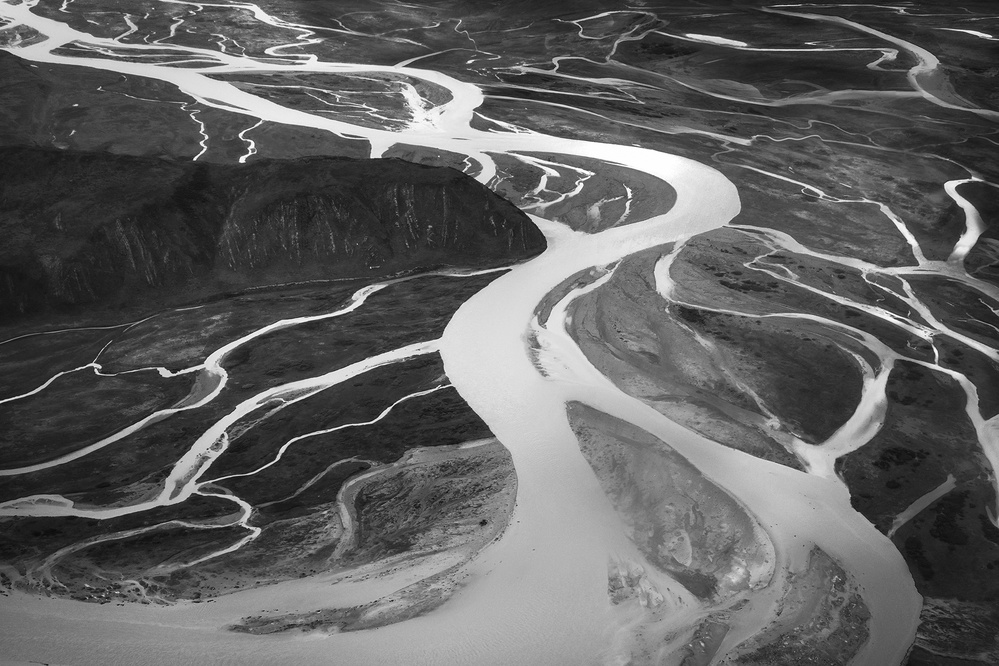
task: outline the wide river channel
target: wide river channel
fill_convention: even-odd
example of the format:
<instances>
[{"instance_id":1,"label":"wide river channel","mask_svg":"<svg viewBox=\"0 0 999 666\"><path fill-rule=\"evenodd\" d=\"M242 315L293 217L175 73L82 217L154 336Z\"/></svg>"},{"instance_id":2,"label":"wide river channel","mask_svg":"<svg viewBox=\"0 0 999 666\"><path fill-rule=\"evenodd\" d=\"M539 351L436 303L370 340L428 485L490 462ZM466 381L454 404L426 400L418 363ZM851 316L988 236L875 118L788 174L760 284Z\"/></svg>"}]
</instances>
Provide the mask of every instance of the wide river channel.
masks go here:
<instances>
[{"instance_id":1,"label":"wide river channel","mask_svg":"<svg viewBox=\"0 0 999 666\"><path fill-rule=\"evenodd\" d=\"M468 155L471 173L486 184L496 175L494 156L533 153L581 157L628 168L670 184L677 202L667 214L593 234L578 233L537 217L550 243L545 253L501 276L459 308L439 344L446 370L456 389L512 454L518 480L517 504L508 531L473 561L466 583L444 606L424 616L375 630L319 637L251 636L226 633L218 628L262 608L323 594L342 601L337 591L298 581L229 595L208 604L165 607L96 605L17 594L0 599L6 658L64 663L141 664L181 663L288 664L563 664L612 663L620 656L628 619L616 615L606 596L608 557L640 558L579 448L566 418L566 403L579 400L661 437L754 515L776 546L775 579L802 566L814 544L822 548L856 579L871 613L871 635L856 663L899 664L913 639L921 602L903 559L891 542L852 508L842 484L747 456L683 429L604 379L566 335L563 322L550 322L544 363L561 370L543 377L531 357L527 335L537 306L554 287L583 269L610 265L630 254L724 226L741 210L737 188L718 171L692 160L637 147L556 138L532 131L488 132L472 128L473 113L484 101L480 89L434 71L309 61L283 64L185 47L171 47L180 55L208 55L214 67L177 68L113 58L88 58L52 53L55 46L76 40L120 50L127 47L113 40L96 38L30 12L34 3L0 3L0 16L34 28L49 39L9 50L26 60L90 67L167 81L206 104L265 120L312 127L369 139L375 157L397 142ZM446 88L451 97L432 110L421 98L419 121L400 131L367 128L282 107L201 73L281 71L355 73L388 70ZM659 581L678 619L698 611L665 576ZM760 627L767 622L774 603L767 588L760 590ZM375 594L357 589L359 600Z\"/></svg>"}]
</instances>

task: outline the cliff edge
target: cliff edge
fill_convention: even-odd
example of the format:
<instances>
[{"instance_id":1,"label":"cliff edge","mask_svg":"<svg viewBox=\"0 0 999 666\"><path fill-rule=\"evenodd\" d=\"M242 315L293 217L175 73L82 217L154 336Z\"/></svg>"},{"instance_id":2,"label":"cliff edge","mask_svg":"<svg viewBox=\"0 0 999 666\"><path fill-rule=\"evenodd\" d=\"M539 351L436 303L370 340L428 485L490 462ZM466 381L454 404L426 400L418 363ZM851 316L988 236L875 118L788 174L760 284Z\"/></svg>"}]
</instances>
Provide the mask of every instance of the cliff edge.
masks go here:
<instances>
[{"instance_id":1,"label":"cliff edge","mask_svg":"<svg viewBox=\"0 0 999 666\"><path fill-rule=\"evenodd\" d=\"M468 176L452 169L422 166L396 159L361 160L333 157L314 157L291 160L261 160L245 165L202 164L143 157L19 147L0 149L0 315L5 321L36 312L70 310L83 305L127 306L154 297L177 303L258 286L315 279L373 276L444 266L484 267L522 260L545 249L544 237L521 211Z\"/></svg>"}]
</instances>

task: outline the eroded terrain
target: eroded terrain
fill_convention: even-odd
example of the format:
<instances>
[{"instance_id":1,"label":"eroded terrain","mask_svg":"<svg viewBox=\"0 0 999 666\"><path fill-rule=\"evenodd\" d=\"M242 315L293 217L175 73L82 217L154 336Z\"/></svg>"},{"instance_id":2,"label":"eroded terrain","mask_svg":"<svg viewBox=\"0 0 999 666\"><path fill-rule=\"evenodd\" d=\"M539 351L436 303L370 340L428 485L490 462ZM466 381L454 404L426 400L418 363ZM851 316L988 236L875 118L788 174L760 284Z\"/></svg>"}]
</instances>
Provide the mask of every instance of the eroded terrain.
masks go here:
<instances>
[{"instance_id":1,"label":"eroded terrain","mask_svg":"<svg viewBox=\"0 0 999 666\"><path fill-rule=\"evenodd\" d=\"M0 4L0 141L4 158L0 210L0 528L5 655L30 661L112 663L141 653L150 664L222 653L241 663L326 663L332 651L353 663L975 664L997 661L999 329L995 60L999 21L989 3L616 6L596 0L556 7L538 3L199 3L182 0L126 0L111 10L94 0L13 0Z\"/></svg>"}]
</instances>

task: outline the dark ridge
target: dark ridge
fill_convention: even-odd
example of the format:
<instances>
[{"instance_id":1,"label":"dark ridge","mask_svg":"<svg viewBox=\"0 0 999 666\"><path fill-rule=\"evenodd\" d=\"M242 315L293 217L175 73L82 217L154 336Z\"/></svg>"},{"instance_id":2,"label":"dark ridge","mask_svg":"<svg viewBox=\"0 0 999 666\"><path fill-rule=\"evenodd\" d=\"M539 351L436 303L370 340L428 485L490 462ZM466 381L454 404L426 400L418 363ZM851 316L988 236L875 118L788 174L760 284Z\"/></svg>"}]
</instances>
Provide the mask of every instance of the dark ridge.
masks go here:
<instances>
[{"instance_id":1,"label":"dark ridge","mask_svg":"<svg viewBox=\"0 0 999 666\"><path fill-rule=\"evenodd\" d=\"M312 157L289 160L261 160L245 165L204 164L143 157L20 147L0 148L0 318L4 323L34 313L69 312L93 306L128 307L152 298L174 304L258 286L305 280L375 276L445 266L486 267L525 259L545 249L544 237L521 211L471 178L451 168L422 166L396 159L360 160L338 157Z\"/></svg>"}]
</instances>

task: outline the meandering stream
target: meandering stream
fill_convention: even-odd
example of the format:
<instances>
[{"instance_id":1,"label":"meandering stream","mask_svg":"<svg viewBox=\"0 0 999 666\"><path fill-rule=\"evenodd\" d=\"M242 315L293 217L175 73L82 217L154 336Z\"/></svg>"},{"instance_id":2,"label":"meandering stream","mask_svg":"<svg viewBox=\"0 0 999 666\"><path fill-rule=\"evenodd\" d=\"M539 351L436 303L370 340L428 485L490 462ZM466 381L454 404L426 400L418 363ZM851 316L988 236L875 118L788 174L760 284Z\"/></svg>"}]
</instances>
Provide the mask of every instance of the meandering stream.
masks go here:
<instances>
[{"instance_id":1,"label":"meandering stream","mask_svg":"<svg viewBox=\"0 0 999 666\"><path fill-rule=\"evenodd\" d=\"M213 461L227 447L227 428L252 410L285 395L296 401L377 367L419 355L440 353L450 382L511 453L518 478L518 501L508 531L471 563L466 584L446 605L428 615L372 631L305 639L237 636L214 630L257 607L322 603L323 583L294 581L263 589L235 593L199 607L91 607L69 601L31 598L18 594L0 599L0 610L12 644L40 630L54 646L48 654L63 660L100 655L104 663L176 663L224 653L232 663L322 663L334 656L346 663L478 664L611 662L626 656L627 619L615 614L607 602L607 561L610 556L641 560L579 448L566 417L566 403L580 401L661 437L756 517L776 547L776 578L802 567L813 545L821 547L858 581L871 614L870 635L855 663L899 664L914 638L921 603L904 560L889 539L851 508L848 492L832 471L835 460L863 440L882 412L887 369L897 356L875 340L866 340L883 368L866 367L865 392L853 420L823 446L799 448L810 474L766 462L719 445L678 426L642 402L623 393L590 364L565 331L564 304L546 324L542 362L560 369L543 377L526 343L537 305L559 284L587 268L610 266L633 253L728 225L741 210L737 187L719 171L693 160L639 147L560 138L516 127L494 132L473 127L484 98L478 87L411 63L394 67L331 63L287 52L319 34L313 26L299 26L274 18L253 4L239 4L262 24L297 35L261 59L187 46L122 42L136 27L114 39L97 38L32 12L37 2L0 3L0 18L33 28L48 38L6 49L31 62L68 64L169 82L204 106L242 114L258 123L239 134L249 148L242 162L257 152L246 133L266 121L297 125L368 140L374 158L400 143L464 154L468 172L487 185L497 178L496 156L507 156L545 171L537 152L625 167L669 184L677 198L669 212L591 234L574 232L544 219L545 208L568 195L548 189L545 175L535 187L537 221L550 240L546 253L498 278L459 308L441 338L389 351L329 374L279 386L251 397L207 428L177 463L159 494L142 502L113 508L79 507L57 495L40 495L0 503L0 515L112 517L181 501L203 487ZM403 93L412 113L405 129L377 129L284 107L209 76L238 72L363 73L389 72L444 88L450 98L435 103L421 97L411 85ZM344 308L323 315L274 322L220 348L189 371L206 377L196 401L157 413L107 439L52 461L0 472L12 476L68 463L141 429L146 422L206 404L225 386L224 357L239 345L279 329L320 318L347 316L384 283L361 288ZM967 214L967 229L947 262L927 262L901 220L884 210L911 244L918 266L887 270L847 258L835 259L868 273L896 274L931 272L968 282L959 265L983 229L980 215L955 188L970 179L947 183L947 191ZM865 305L866 310L929 340L945 333L995 358L996 349L953 332L927 314L919 324ZM960 106L931 92L935 58L898 38L888 40L920 57L910 74L915 94L952 109ZM666 575L655 578L678 626L705 609ZM969 395L969 409L990 462L999 465L999 443L994 422L977 415L971 383L950 371ZM777 592L760 589L756 631L769 622ZM762 230L773 246L829 259L774 231ZM167 50L188 67L140 62L142 52ZM662 295L671 295L668 258L657 271ZM67 55L56 48L75 42L96 56ZM251 507L228 495L241 508L240 524L246 525ZM359 600L371 597L360 582L349 584ZM689 39L724 44L720 38L690 33ZM729 638L726 649L752 632L745 629ZM828 196L808 184L758 171ZM921 305L912 291L902 294L914 308ZM204 149L212 142L201 124ZM191 7L234 7L191 2ZM26 396L46 389L53 377ZM795 280L774 270L776 279ZM385 580L369 584L385 590ZM622 38L639 39L641 30Z\"/></svg>"}]
</instances>

